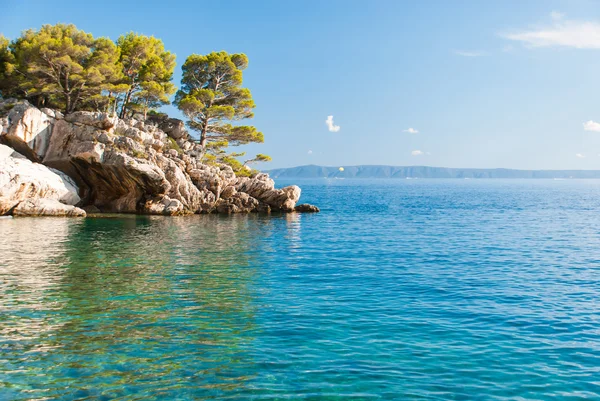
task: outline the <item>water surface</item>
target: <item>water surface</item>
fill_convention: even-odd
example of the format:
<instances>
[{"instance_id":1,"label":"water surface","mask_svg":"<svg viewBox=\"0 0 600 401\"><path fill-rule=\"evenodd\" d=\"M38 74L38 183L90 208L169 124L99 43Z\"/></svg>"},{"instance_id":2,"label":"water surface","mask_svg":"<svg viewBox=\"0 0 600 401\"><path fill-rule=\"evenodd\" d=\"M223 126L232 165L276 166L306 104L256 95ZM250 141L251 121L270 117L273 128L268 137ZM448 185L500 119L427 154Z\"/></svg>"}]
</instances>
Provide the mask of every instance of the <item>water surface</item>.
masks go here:
<instances>
[{"instance_id":1,"label":"water surface","mask_svg":"<svg viewBox=\"0 0 600 401\"><path fill-rule=\"evenodd\" d=\"M291 399L516 400L576 400L600 397L600 181L490 180L324 180L301 181L303 200L320 205L321 214L259 216L125 217L89 219L25 218L0 221L0 399L13 400Z\"/></svg>"}]
</instances>

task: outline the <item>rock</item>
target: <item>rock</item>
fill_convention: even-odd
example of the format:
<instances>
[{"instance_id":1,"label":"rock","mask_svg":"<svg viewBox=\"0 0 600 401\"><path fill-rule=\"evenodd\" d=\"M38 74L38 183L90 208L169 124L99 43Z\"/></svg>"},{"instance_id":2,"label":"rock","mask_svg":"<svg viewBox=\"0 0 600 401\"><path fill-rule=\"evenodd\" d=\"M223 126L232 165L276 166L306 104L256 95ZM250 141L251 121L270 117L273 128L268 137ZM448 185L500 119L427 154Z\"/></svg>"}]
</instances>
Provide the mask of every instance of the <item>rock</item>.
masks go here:
<instances>
[{"instance_id":1,"label":"rock","mask_svg":"<svg viewBox=\"0 0 600 401\"><path fill-rule=\"evenodd\" d=\"M268 191L274 190L275 185L273 180L266 174L261 173L251 178L246 177L242 177L237 180L236 189L240 192L245 192L258 199L261 199L261 196Z\"/></svg>"},{"instance_id":2,"label":"rock","mask_svg":"<svg viewBox=\"0 0 600 401\"><path fill-rule=\"evenodd\" d=\"M164 195L147 200L144 205L143 211L145 214L162 215L178 215L189 214L190 212L185 209L183 204L177 199L172 199L168 196Z\"/></svg>"},{"instance_id":3,"label":"rock","mask_svg":"<svg viewBox=\"0 0 600 401\"><path fill-rule=\"evenodd\" d=\"M298 212L307 213L316 213L320 212L320 209L316 206L308 204L300 204L302 205L297 205L294 209L294 211Z\"/></svg>"},{"instance_id":4,"label":"rock","mask_svg":"<svg viewBox=\"0 0 600 401\"><path fill-rule=\"evenodd\" d=\"M11 214L14 207L18 205L21 201L20 200L2 196L1 198L0 196L0 216Z\"/></svg>"},{"instance_id":5,"label":"rock","mask_svg":"<svg viewBox=\"0 0 600 401\"><path fill-rule=\"evenodd\" d=\"M196 213L208 214L206 213L212 213L216 211L216 203L217 199L215 195L210 191L206 189L202 189L200 192L200 205Z\"/></svg>"},{"instance_id":6,"label":"rock","mask_svg":"<svg viewBox=\"0 0 600 401\"><path fill-rule=\"evenodd\" d=\"M271 207L267 204L263 202L260 202L256 209L256 211L260 213L264 213L269 214L271 211Z\"/></svg>"},{"instance_id":7,"label":"rock","mask_svg":"<svg viewBox=\"0 0 600 401\"><path fill-rule=\"evenodd\" d=\"M100 209L93 205L88 205L82 208L87 214L97 214L102 213Z\"/></svg>"},{"instance_id":8,"label":"rock","mask_svg":"<svg viewBox=\"0 0 600 401\"><path fill-rule=\"evenodd\" d=\"M45 199L39 198L37 199L29 199L22 201L13 209L12 214L15 216L57 216L80 217L86 217L86 211L74 206L64 204L52 199Z\"/></svg>"},{"instance_id":9,"label":"rock","mask_svg":"<svg viewBox=\"0 0 600 401\"><path fill-rule=\"evenodd\" d=\"M157 125L163 131L170 137L177 140L178 139L187 137L188 135L187 131L185 127L185 123L181 120L174 118L170 118Z\"/></svg>"},{"instance_id":10,"label":"rock","mask_svg":"<svg viewBox=\"0 0 600 401\"><path fill-rule=\"evenodd\" d=\"M28 199L46 198L70 205L76 205L80 200L77 186L73 180L65 174L61 172L47 167L41 164L32 162L5 145L0 145L0 197L14 201L22 201Z\"/></svg>"},{"instance_id":11,"label":"rock","mask_svg":"<svg viewBox=\"0 0 600 401\"><path fill-rule=\"evenodd\" d=\"M237 193L227 199L219 199L216 204L216 208L217 212L224 214L239 213L248 213L256 211L259 205L259 201L249 195L245 193Z\"/></svg>"},{"instance_id":12,"label":"rock","mask_svg":"<svg viewBox=\"0 0 600 401\"><path fill-rule=\"evenodd\" d=\"M108 113L98 112L78 111L64 116L65 121L73 124L80 125L84 125L88 126L95 127L102 130L108 130L116 125L119 120L116 116L112 116Z\"/></svg>"},{"instance_id":13,"label":"rock","mask_svg":"<svg viewBox=\"0 0 600 401\"><path fill-rule=\"evenodd\" d=\"M234 186L227 186L221 193L221 198L224 199L228 199L234 196L237 192Z\"/></svg>"},{"instance_id":14,"label":"rock","mask_svg":"<svg viewBox=\"0 0 600 401\"><path fill-rule=\"evenodd\" d=\"M169 182L170 186L166 194L172 199L177 200L189 211L195 213L199 209L202 202L202 198L200 190L196 187L189 176L185 173L184 169L173 160L160 155L156 156L156 164L163 172L166 180Z\"/></svg>"},{"instance_id":15,"label":"rock","mask_svg":"<svg viewBox=\"0 0 600 401\"><path fill-rule=\"evenodd\" d=\"M7 124L7 127L2 129L5 133L0 135L0 143L7 145L11 147L31 160L38 162L43 158L49 145L53 126L55 122L55 118L30 105L27 101L16 103L10 110L3 126Z\"/></svg>"},{"instance_id":16,"label":"rock","mask_svg":"<svg viewBox=\"0 0 600 401\"><path fill-rule=\"evenodd\" d=\"M103 133L99 133L96 137L96 140L101 143L106 145L110 145L114 143L114 136L110 135L106 132L101 132Z\"/></svg>"},{"instance_id":17,"label":"rock","mask_svg":"<svg viewBox=\"0 0 600 401\"><path fill-rule=\"evenodd\" d=\"M301 189L297 186L293 185L280 189L275 189L264 193L259 199L260 200L268 204L275 210L287 212L294 211L294 208L301 195Z\"/></svg>"},{"instance_id":18,"label":"rock","mask_svg":"<svg viewBox=\"0 0 600 401\"><path fill-rule=\"evenodd\" d=\"M171 187L162 170L151 160L147 159L149 149L129 137L116 135L112 144L98 142L95 138L102 138L106 132L97 130L94 126L78 126L64 119L55 124L51 144L43 161L48 165L66 172L78 182L81 189L85 204L92 204L104 212L115 212L134 213L142 210L144 200L165 194Z\"/></svg>"},{"instance_id":19,"label":"rock","mask_svg":"<svg viewBox=\"0 0 600 401\"><path fill-rule=\"evenodd\" d=\"M284 211L289 212L294 210L295 205L299 199L301 194L300 188L296 186L291 186L281 189L275 189L273 180L269 178L267 174L259 174L255 177L251 178L239 178L236 187L237 192L244 192L269 205L274 211Z\"/></svg>"},{"instance_id":20,"label":"rock","mask_svg":"<svg viewBox=\"0 0 600 401\"><path fill-rule=\"evenodd\" d=\"M154 140L153 135L147 132L141 130L135 127L128 126L121 124L121 120L114 131L114 135L120 135L125 136L132 139L137 142L143 144L152 144Z\"/></svg>"},{"instance_id":21,"label":"rock","mask_svg":"<svg viewBox=\"0 0 600 401\"><path fill-rule=\"evenodd\" d=\"M48 108L41 108L40 110L44 113L51 117L56 119L60 119L64 118L64 115L59 111Z\"/></svg>"},{"instance_id":22,"label":"rock","mask_svg":"<svg viewBox=\"0 0 600 401\"><path fill-rule=\"evenodd\" d=\"M174 118L169 118L166 114L162 113L157 114L149 115L146 120L146 124L153 124L166 133L170 137L176 140L182 138L186 138L188 135L185 124L182 120Z\"/></svg>"}]
</instances>

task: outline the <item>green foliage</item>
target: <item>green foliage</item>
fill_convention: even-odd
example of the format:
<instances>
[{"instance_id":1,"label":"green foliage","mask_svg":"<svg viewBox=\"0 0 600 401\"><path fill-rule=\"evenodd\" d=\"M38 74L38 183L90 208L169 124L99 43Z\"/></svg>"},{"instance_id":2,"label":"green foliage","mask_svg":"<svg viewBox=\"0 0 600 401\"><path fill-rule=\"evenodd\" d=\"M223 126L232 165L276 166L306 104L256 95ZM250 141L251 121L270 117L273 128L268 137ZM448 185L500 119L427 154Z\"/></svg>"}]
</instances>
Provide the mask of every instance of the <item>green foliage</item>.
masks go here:
<instances>
[{"instance_id":1,"label":"green foliage","mask_svg":"<svg viewBox=\"0 0 600 401\"><path fill-rule=\"evenodd\" d=\"M258 154L252 159L246 160L243 165L247 165L255 163L264 162L268 162L272 161L272 158L270 156L263 154Z\"/></svg>"},{"instance_id":2,"label":"green foliage","mask_svg":"<svg viewBox=\"0 0 600 401\"><path fill-rule=\"evenodd\" d=\"M3 97L19 94L40 106L57 107L68 113L80 108L82 104L94 99L96 103L103 101L103 93L119 76L118 60L119 54L116 44L105 38L94 39L91 34L79 30L73 25L58 24L56 25L44 25L39 31L27 30L9 46L11 57L7 56L5 47L0 56L4 61L1 73L3 81L5 77L14 89L8 91L2 87Z\"/></svg>"},{"instance_id":3,"label":"green foliage","mask_svg":"<svg viewBox=\"0 0 600 401\"><path fill-rule=\"evenodd\" d=\"M121 36L116 44L107 38L94 39L92 35L77 29L74 25L57 24L43 26L39 31L28 30L11 43L0 35L0 95L5 98L11 97L24 98L37 105L62 109L66 114L78 110L91 110L120 111L121 118L139 112L146 114L149 110L169 103L169 98L177 90L171 81L175 65L175 55L165 50L164 45L159 39L131 33Z\"/></svg>"},{"instance_id":4,"label":"green foliage","mask_svg":"<svg viewBox=\"0 0 600 401\"><path fill-rule=\"evenodd\" d=\"M245 152L237 153L236 152L228 153L221 147L218 145L211 148L211 144L209 144L209 150L204 156L203 162L210 165L226 164L231 167L237 176L243 176L250 177L260 172L249 167L248 164L260 162L266 162L271 161L271 157L263 154L259 154L253 159L248 160L242 164L238 159L239 158L245 156Z\"/></svg>"},{"instance_id":5,"label":"green foliage","mask_svg":"<svg viewBox=\"0 0 600 401\"><path fill-rule=\"evenodd\" d=\"M128 111L142 111L145 117L148 110L164 104L169 104L169 96L175 93L176 88L171 82L175 64L175 55L165 50L163 42L159 39L130 32L120 37L117 42L120 52L120 62L122 66L123 84L115 91L124 93L120 114L122 118L126 116Z\"/></svg>"},{"instance_id":6,"label":"green foliage","mask_svg":"<svg viewBox=\"0 0 600 401\"><path fill-rule=\"evenodd\" d=\"M16 97L23 95L19 90L19 81L20 75L15 72L15 58L9 47L10 43L8 39L1 35L0 36L0 95L5 98Z\"/></svg>"},{"instance_id":7,"label":"green foliage","mask_svg":"<svg viewBox=\"0 0 600 401\"><path fill-rule=\"evenodd\" d=\"M242 80L242 72L247 66L248 60L245 54L229 54L225 52L214 52L207 55L199 55L195 54L188 57L182 67L183 73L181 89L176 93L175 104L189 118L188 126L200 134L200 143L208 154L212 154L218 159L228 160L218 153L230 145L238 145L264 142L264 136L252 126L236 126L233 122L253 117L254 102L248 89L241 88Z\"/></svg>"},{"instance_id":8,"label":"green foliage","mask_svg":"<svg viewBox=\"0 0 600 401\"><path fill-rule=\"evenodd\" d=\"M167 150L174 149L180 154L184 153L183 152L183 150L181 148L173 138L169 137L167 137L167 141L165 144L165 149Z\"/></svg>"},{"instance_id":9,"label":"green foliage","mask_svg":"<svg viewBox=\"0 0 600 401\"><path fill-rule=\"evenodd\" d=\"M145 152L140 150L134 149L131 152L132 155L137 158L148 159L149 157L149 155Z\"/></svg>"}]
</instances>

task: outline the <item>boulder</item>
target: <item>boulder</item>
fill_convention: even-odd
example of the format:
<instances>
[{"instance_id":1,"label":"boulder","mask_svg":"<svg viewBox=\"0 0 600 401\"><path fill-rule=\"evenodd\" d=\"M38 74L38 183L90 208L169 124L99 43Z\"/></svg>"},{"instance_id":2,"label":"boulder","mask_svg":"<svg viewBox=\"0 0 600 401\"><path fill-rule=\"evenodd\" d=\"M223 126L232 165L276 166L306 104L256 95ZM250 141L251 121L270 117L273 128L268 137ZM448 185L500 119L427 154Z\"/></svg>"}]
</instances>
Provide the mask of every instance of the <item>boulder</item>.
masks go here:
<instances>
[{"instance_id":1,"label":"boulder","mask_svg":"<svg viewBox=\"0 0 600 401\"><path fill-rule=\"evenodd\" d=\"M316 206L308 204L300 204L302 205L297 205L294 209L295 212L310 213L316 213L320 212L320 209Z\"/></svg>"},{"instance_id":2,"label":"boulder","mask_svg":"<svg viewBox=\"0 0 600 401\"><path fill-rule=\"evenodd\" d=\"M188 134L186 129L185 124L182 120L174 118L169 118L166 114L162 113L157 114L149 115L146 120L147 125L153 124L154 125L164 132L170 137L176 140L183 138L187 138Z\"/></svg>"},{"instance_id":3,"label":"boulder","mask_svg":"<svg viewBox=\"0 0 600 401\"><path fill-rule=\"evenodd\" d=\"M169 196L163 195L150 199L145 202L143 207L142 212L146 214L161 215L177 215L190 214L190 212L185 209L183 204L179 200L175 199L171 199Z\"/></svg>"},{"instance_id":4,"label":"boulder","mask_svg":"<svg viewBox=\"0 0 600 401\"><path fill-rule=\"evenodd\" d=\"M262 173L252 178L243 177L237 179L236 191L247 193L253 197L267 204L275 211L283 211L288 212L293 211L295 206L301 195L301 191L299 187L295 186L291 186L280 189L274 189L274 181L266 174Z\"/></svg>"},{"instance_id":5,"label":"boulder","mask_svg":"<svg viewBox=\"0 0 600 401\"><path fill-rule=\"evenodd\" d=\"M54 200L69 205L76 205L80 200L77 186L71 178L62 172L49 168L41 164L32 162L12 149L4 145L0 145L0 197L10 201L22 201L28 199L33 199L42 198Z\"/></svg>"},{"instance_id":6,"label":"boulder","mask_svg":"<svg viewBox=\"0 0 600 401\"><path fill-rule=\"evenodd\" d=\"M11 147L31 160L37 162L42 160L48 148L53 126L55 122L54 114L48 115L37 108L32 106L27 101L23 101L15 104L9 111L7 116L2 123L3 126L0 135L0 143Z\"/></svg>"},{"instance_id":7,"label":"boulder","mask_svg":"<svg viewBox=\"0 0 600 401\"><path fill-rule=\"evenodd\" d=\"M86 211L74 206L64 204L52 199L36 198L38 199L28 199L20 202L12 211L13 216L55 216L78 217L86 217Z\"/></svg>"},{"instance_id":8,"label":"boulder","mask_svg":"<svg viewBox=\"0 0 600 401\"><path fill-rule=\"evenodd\" d=\"M114 116L107 113L99 112L78 111L64 116L65 121L76 125L80 125L89 126L97 128L101 130L108 130L116 125L119 120L116 115Z\"/></svg>"},{"instance_id":9,"label":"boulder","mask_svg":"<svg viewBox=\"0 0 600 401\"><path fill-rule=\"evenodd\" d=\"M158 125L158 127L170 137L176 140L182 138L186 138L188 135L187 131L185 127L185 123L181 120L174 118L169 118Z\"/></svg>"}]
</instances>

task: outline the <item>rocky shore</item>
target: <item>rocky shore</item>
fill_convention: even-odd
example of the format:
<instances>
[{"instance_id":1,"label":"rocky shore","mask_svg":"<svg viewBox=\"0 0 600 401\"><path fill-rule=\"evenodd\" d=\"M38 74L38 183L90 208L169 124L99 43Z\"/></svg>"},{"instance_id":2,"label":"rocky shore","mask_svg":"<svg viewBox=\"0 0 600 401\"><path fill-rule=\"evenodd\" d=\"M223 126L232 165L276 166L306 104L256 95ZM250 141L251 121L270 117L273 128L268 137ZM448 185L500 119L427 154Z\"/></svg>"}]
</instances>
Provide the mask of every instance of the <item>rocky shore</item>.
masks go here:
<instances>
[{"instance_id":1,"label":"rocky shore","mask_svg":"<svg viewBox=\"0 0 600 401\"><path fill-rule=\"evenodd\" d=\"M129 213L163 215L184 215L200 213L301 212L317 212L318 208L311 205L297 205L301 192L297 185L276 189L273 181L267 174L259 173L251 177L237 177L229 165L209 166L200 161L202 148L191 139L182 120L153 116L143 121L133 119L123 120L105 113L80 111L65 115L50 109L39 109L24 101L9 101L0 102L0 215L29 216L84 216L88 213Z\"/></svg>"}]
</instances>

